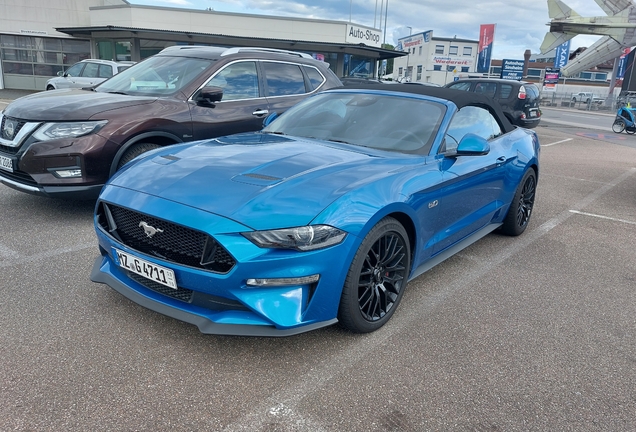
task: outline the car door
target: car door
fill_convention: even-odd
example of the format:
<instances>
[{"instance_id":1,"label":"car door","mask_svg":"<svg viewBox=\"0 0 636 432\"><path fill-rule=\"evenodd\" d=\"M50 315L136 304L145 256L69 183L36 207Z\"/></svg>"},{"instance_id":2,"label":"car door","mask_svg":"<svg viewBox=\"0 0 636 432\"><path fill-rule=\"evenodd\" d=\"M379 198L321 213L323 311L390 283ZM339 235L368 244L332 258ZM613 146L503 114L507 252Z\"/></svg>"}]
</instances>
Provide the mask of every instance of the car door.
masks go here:
<instances>
[{"instance_id":1,"label":"car door","mask_svg":"<svg viewBox=\"0 0 636 432\"><path fill-rule=\"evenodd\" d=\"M72 81L74 83L73 87L80 88L86 87L90 87L98 83L97 81L99 68L99 64L91 62L85 62L85 65L79 77L74 78Z\"/></svg>"},{"instance_id":2,"label":"car door","mask_svg":"<svg viewBox=\"0 0 636 432\"><path fill-rule=\"evenodd\" d=\"M265 118L269 112L268 100L264 96L258 73L257 61L251 60L240 60L226 65L215 73L205 86L215 86L223 89L223 98L212 106L196 104L193 100L191 104L191 113L193 124L193 140L222 136L236 133L261 130L264 117Z\"/></svg>"},{"instance_id":3,"label":"car door","mask_svg":"<svg viewBox=\"0 0 636 432\"><path fill-rule=\"evenodd\" d=\"M65 88L72 88L79 87L75 84L75 80L79 79L80 76L85 65L85 63L76 63L68 69L66 71L61 79L56 79L56 86L58 89Z\"/></svg>"},{"instance_id":4,"label":"car door","mask_svg":"<svg viewBox=\"0 0 636 432\"><path fill-rule=\"evenodd\" d=\"M260 64L263 72L265 85L265 90L269 105L271 111L275 111L279 115L298 102L304 99L308 93L304 76L300 65L291 63L270 61L261 61Z\"/></svg>"},{"instance_id":5,"label":"car door","mask_svg":"<svg viewBox=\"0 0 636 432\"><path fill-rule=\"evenodd\" d=\"M487 225L504 204L502 196L506 171L512 159L511 152L512 145L507 139L493 115L485 108L467 105L456 113L447 130L444 147L438 159L443 182L442 186L440 216L443 221L442 229L436 235L435 253L440 252ZM465 135L471 133L489 140L490 149L488 154L476 156L450 156L453 150Z\"/></svg>"}]
</instances>

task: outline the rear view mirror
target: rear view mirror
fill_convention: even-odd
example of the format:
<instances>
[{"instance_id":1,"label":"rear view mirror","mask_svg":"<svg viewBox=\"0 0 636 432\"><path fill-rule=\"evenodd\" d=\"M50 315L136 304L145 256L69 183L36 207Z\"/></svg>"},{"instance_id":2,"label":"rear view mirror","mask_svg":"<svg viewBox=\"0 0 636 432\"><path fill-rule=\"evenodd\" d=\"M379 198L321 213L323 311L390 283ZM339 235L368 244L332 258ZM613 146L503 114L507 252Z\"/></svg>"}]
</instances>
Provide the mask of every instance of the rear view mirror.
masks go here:
<instances>
[{"instance_id":1,"label":"rear view mirror","mask_svg":"<svg viewBox=\"0 0 636 432\"><path fill-rule=\"evenodd\" d=\"M273 112L267 116L264 120L263 123L263 127L265 127L272 123L278 116L279 115L275 112Z\"/></svg>"},{"instance_id":2,"label":"rear view mirror","mask_svg":"<svg viewBox=\"0 0 636 432\"><path fill-rule=\"evenodd\" d=\"M221 87L213 86L208 86L201 88L194 98L195 102L200 105L213 106L217 102L221 101L223 96L223 90Z\"/></svg>"},{"instance_id":3,"label":"rear view mirror","mask_svg":"<svg viewBox=\"0 0 636 432\"><path fill-rule=\"evenodd\" d=\"M490 149L489 144L487 140L475 134L469 133L464 136L461 140L456 150L456 156L476 156L485 155L489 153Z\"/></svg>"}]
</instances>

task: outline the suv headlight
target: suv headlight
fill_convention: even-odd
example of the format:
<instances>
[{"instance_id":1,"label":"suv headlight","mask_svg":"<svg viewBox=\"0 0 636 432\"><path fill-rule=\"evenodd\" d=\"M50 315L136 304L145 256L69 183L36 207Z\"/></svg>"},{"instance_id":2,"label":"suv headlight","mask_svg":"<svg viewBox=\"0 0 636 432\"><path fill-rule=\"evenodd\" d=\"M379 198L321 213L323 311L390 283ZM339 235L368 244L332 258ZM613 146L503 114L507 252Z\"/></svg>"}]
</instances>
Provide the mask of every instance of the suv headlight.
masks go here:
<instances>
[{"instance_id":1,"label":"suv headlight","mask_svg":"<svg viewBox=\"0 0 636 432\"><path fill-rule=\"evenodd\" d=\"M94 133L101 129L109 121L105 120L99 121L72 122L54 123L45 123L32 135L40 141L44 141L63 138L73 138Z\"/></svg>"},{"instance_id":2,"label":"suv headlight","mask_svg":"<svg viewBox=\"0 0 636 432\"><path fill-rule=\"evenodd\" d=\"M312 226L307 226L265 231L257 231L240 233L246 238L258 246L264 248L269 248L292 249L303 251L309 251L328 247L342 242L346 236L346 232L336 228L326 225L316 225Z\"/></svg>"}]
</instances>

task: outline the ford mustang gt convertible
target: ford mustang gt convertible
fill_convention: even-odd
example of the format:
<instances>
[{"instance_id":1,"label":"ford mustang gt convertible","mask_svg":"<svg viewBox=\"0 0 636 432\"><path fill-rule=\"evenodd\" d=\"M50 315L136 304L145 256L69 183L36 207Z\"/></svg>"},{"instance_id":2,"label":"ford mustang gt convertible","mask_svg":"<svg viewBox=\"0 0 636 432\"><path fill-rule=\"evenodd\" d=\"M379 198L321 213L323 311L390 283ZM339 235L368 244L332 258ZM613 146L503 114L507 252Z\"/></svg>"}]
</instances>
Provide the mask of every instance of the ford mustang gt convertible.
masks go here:
<instances>
[{"instance_id":1,"label":"ford mustang gt convertible","mask_svg":"<svg viewBox=\"0 0 636 432\"><path fill-rule=\"evenodd\" d=\"M106 284L142 306L197 326L202 333L234 335L286 336L338 323L352 332L371 332L386 324L397 309L409 281L494 230L516 237L528 227L533 208L539 172L539 143L536 133L510 124L497 104L482 95L443 88L394 84L337 88L315 95L275 119L269 116L261 132L234 135L156 149L129 162L105 185L96 204L94 219L100 254L93 267L91 280Z\"/></svg>"}]
</instances>

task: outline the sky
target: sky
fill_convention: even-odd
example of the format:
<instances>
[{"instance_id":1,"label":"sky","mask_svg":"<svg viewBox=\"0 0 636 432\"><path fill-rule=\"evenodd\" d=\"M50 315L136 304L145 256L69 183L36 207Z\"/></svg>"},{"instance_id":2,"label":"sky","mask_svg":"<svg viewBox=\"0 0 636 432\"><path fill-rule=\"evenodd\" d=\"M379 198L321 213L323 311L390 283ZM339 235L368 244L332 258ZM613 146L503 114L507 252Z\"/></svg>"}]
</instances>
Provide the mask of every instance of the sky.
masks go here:
<instances>
[{"instance_id":1,"label":"sky","mask_svg":"<svg viewBox=\"0 0 636 432\"><path fill-rule=\"evenodd\" d=\"M540 46L547 31L549 21L547 0L398 0L302 0L298 1L284 0L127 0L133 4L184 8L201 10L211 8L216 11L320 19L351 22L384 30L386 21L386 42L396 46L398 38L425 31L432 30L435 37L454 37L478 40L480 24L497 24L492 55L494 59L522 59L526 49L530 49L533 54L538 54ZM593 0L563 0L581 16L606 16ZM579 35L572 40L571 49L591 46L599 37ZM388 4L388 13L385 13Z\"/></svg>"}]
</instances>

